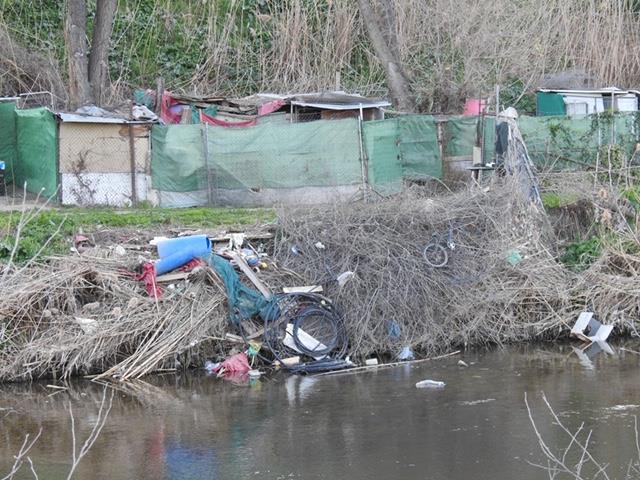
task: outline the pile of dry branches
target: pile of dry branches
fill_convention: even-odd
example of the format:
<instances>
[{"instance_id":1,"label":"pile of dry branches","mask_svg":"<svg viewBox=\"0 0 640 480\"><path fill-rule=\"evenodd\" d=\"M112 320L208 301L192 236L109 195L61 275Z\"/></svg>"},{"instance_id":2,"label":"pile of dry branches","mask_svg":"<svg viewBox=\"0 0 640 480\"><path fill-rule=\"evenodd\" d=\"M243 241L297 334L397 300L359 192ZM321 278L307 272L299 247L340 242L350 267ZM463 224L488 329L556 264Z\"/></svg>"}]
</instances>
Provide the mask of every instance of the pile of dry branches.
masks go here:
<instances>
[{"instance_id":1,"label":"pile of dry branches","mask_svg":"<svg viewBox=\"0 0 640 480\"><path fill-rule=\"evenodd\" d=\"M79 256L51 259L45 263L30 266L4 277L0 299L0 380L16 380L48 375L67 377L71 375L101 373L107 376L123 379L137 378L149 372L202 361L199 356L212 339L223 336L227 323L224 292L220 280L208 269L202 269L198 278L179 284L174 290L166 289L162 298L157 300L148 296L141 285L123 266L135 267L136 258L112 257L97 249Z\"/></svg>"},{"instance_id":2,"label":"pile of dry branches","mask_svg":"<svg viewBox=\"0 0 640 480\"><path fill-rule=\"evenodd\" d=\"M325 206L309 210L283 210L280 214L282 233L276 245L275 257L280 265L303 275L306 284L324 284L328 295L344 310L352 354L393 353L407 345L430 355L454 346L548 339L566 335L581 311L593 311L602 322L615 325L616 332L637 334L640 311L640 237L638 209L628 200L628 182L615 184L596 175L555 174L542 179L544 190L570 200L551 214L523 199L515 178L494 178L487 188L471 186L461 191L437 196L427 195L424 189L410 189L398 197L374 203ZM568 244L592 239L598 243L599 253L579 268L561 260ZM434 236L450 256L445 267L432 268L421 255ZM343 287L335 280L344 272L356 273ZM455 247L452 251L445 247L450 235Z\"/></svg>"},{"instance_id":3,"label":"pile of dry branches","mask_svg":"<svg viewBox=\"0 0 640 480\"><path fill-rule=\"evenodd\" d=\"M365 355L375 352L397 352L405 344L425 353L435 353L453 345L482 344L523 340L558 335L560 325L571 320L562 315L570 301L568 290L572 275L557 262L554 247L554 236L543 212L520 202L511 182L496 182L488 189L470 188L460 192L428 199L419 190L410 190L398 198L377 203L320 207L310 211L283 211L280 218L284 233L277 246L275 256L280 264L303 274L308 284L325 284L329 295L344 310L352 354ZM434 233L446 239L450 229L455 245L444 268L433 268L425 262L422 253ZM335 280L340 274L351 270L355 275L341 287Z\"/></svg>"}]
</instances>

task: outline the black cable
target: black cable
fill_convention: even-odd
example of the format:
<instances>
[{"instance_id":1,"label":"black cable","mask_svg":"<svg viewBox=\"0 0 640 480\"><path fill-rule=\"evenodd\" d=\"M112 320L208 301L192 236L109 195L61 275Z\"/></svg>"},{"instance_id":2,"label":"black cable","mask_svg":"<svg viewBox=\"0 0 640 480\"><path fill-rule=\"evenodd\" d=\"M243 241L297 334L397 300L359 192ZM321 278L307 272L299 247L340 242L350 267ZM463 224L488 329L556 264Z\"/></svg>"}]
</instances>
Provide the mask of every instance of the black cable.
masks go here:
<instances>
[{"instance_id":1,"label":"black cable","mask_svg":"<svg viewBox=\"0 0 640 480\"><path fill-rule=\"evenodd\" d=\"M351 365L342 359L346 353L348 344L343 318L331 301L322 295L310 293L292 293L278 295L265 312L264 343L279 363L293 373L306 373L345 368ZM334 332L331 340L320 350L307 348L298 336L304 320L312 316L320 317ZM314 358L318 356L331 356L331 357L287 367L282 361L282 351L286 352L289 347L283 345L281 334L283 330L287 336L286 327L288 323L293 323L293 340L300 353ZM273 320L275 312L279 314L277 319ZM271 310L276 308L280 309L276 312Z\"/></svg>"}]
</instances>

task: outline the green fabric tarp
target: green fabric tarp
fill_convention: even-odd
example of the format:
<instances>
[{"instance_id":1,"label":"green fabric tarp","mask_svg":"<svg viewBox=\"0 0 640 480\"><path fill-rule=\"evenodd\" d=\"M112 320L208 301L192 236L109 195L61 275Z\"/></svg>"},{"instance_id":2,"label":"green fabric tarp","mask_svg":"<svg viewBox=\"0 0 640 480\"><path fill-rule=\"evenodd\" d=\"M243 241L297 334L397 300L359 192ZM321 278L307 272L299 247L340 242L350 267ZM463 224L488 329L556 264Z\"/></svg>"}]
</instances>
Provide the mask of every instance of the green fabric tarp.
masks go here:
<instances>
[{"instance_id":1,"label":"green fabric tarp","mask_svg":"<svg viewBox=\"0 0 640 480\"><path fill-rule=\"evenodd\" d=\"M247 188L251 189L268 188L327 187L361 184L362 179L357 121L353 119L344 119L279 125L266 123L244 128L231 128L208 126L209 162L217 182L216 187L230 189Z\"/></svg>"},{"instance_id":2,"label":"green fabric tarp","mask_svg":"<svg viewBox=\"0 0 640 480\"><path fill-rule=\"evenodd\" d=\"M5 162L5 183L13 183L13 167L17 158L16 139L16 131L14 111L16 106L14 102L0 102L0 162Z\"/></svg>"},{"instance_id":3,"label":"green fabric tarp","mask_svg":"<svg viewBox=\"0 0 640 480\"><path fill-rule=\"evenodd\" d=\"M151 135L152 153L151 169L153 188L164 191L179 192L190 192L206 188L207 182L203 148L202 127L194 125L170 125L166 126L153 126Z\"/></svg>"},{"instance_id":4,"label":"green fabric tarp","mask_svg":"<svg viewBox=\"0 0 640 480\"><path fill-rule=\"evenodd\" d=\"M57 125L52 113L47 108L35 108L24 110L15 110L15 115L17 136L17 156L13 171L14 179L16 186L22 187L26 181L27 191L49 197L55 194L57 189Z\"/></svg>"},{"instance_id":5,"label":"green fabric tarp","mask_svg":"<svg viewBox=\"0 0 640 480\"><path fill-rule=\"evenodd\" d=\"M400 159L399 136L399 130L397 118L396 119L363 122L363 139L368 161L368 181L372 188L379 193L385 195L401 191L404 172Z\"/></svg>"},{"instance_id":6,"label":"green fabric tarp","mask_svg":"<svg viewBox=\"0 0 640 480\"><path fill-rule=\"evenodd\" d=\"M421 116L415 115L377 121L363 122L363 129L364 142L368 161L368 177L370 185L378 192L384 194L394 193L401 190L403 178L411 179L442 178L442 164L438 140L436 119L431 116Z\"/></svg>"},{"instance_id":7,"label":"green fabric tarp","mask_svg":"<svg viewBox=\"0 0 640 480\"><path fill-rule=\"evenodd\" d=\"M442 175L442 163L438 141L436 119L431 116L420 116L416 115L399 117L399 144L403 173L406 178L426 178L431 177L440 179Z\"/></svg>"},{"instance_id":8,"label":"green fabric tarp","mask_svg":"<svg viewBox=\"0 0 640 480\"><path fill-rule=\"evenodd\" d=\"M564 115L566 112L566 108L563 96L559 94L551 92L538 92L536 95L536 110L537 116L555 116Z\"/></svg>"},{"instance_id":9,"label":"green fabric tarp","mask_svg":"<svg viewBox=\"0 0 640 480\"><path fill-rule=\"evenodd\" d=\"M445 144L445 156L450 157L467 157L471 158L473 154L473 147L478 143L478 139L484 130L483 154L485 163L489 163L493 161L495 146L495 118L487 116L483 117L473 116L456 116L447 119L444 130Z\"/></svg>"},{"instance_id":10,"label":"green fabric tarp","mask_svg":"<svg viewBox=\"0 0 640 480\"><path fill-rule=\"evenodd\" d=\"M618 113L614 115L607 113L585 116L566 116L520 117L518 124L532 160L537 166L558 170L577 170L596 166L597 160L602 159L609 144L617 144L629 157L633 152L638 142L640 129L640 113Z\"/></svg>"},{"instance_id":11,"label":"green fabric tarp","mask_svg":"<svg viewBox=\"0 0 640 480\"><path fill-rule=\"evenodd\" d=\"M226 189L295 188L313 186L327 186L356 185L361 183L361 169L357 122L353 119L280 125L267 122L252 127L238 128L229 128L206 125L184 125L154 126L152 133L152 160L151 165L153 188L176 193L207 189L207 169L211 173L210 180L215 188ZM205 162L204 145L205 127L207 142L207 162Z\"/></svg>"}]
</instances>

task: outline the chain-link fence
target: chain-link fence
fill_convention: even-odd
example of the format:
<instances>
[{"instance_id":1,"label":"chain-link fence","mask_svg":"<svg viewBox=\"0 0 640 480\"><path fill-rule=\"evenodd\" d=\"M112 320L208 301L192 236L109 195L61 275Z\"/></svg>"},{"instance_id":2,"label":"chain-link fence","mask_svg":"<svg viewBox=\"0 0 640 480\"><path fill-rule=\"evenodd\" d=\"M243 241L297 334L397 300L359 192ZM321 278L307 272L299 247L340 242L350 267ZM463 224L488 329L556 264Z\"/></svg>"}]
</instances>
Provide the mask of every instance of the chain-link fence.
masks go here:
<instances>
[{"instance_id":1,"label":"chain-link fence","mask_svg":"<svg viewBox=\"0 0 640 480\"><path fill-rule=\"evenodd\" d=\"M72 122L63 120L59 126L58 146L59 198L61 204L85 206L101 205L110 206L136 206L148 200L148 186L150 166L149 138L150 128L145 124L88 122Z\"/></svg>"}]
</instances>

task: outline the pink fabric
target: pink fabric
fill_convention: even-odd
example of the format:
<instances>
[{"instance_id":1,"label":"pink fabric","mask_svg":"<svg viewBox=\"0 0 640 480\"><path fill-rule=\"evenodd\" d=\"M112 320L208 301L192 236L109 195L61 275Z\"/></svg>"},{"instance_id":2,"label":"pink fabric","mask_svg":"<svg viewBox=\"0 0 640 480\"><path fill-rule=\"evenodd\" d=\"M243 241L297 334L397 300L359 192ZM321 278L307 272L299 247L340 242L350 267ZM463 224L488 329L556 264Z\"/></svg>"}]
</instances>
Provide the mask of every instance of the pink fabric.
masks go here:
<instances>
[{"instance_id":1,"label":"pink fabric","mask_svg":"<svg viewBox=\"0 0 640 480\"><path fill-rule=\"evenodd\" d=\"M487 106L487 101L484 99L471 98L466 100L464 107L463 114L465 116L474 116L482 114L486 110Z\"/></svg>"},{"instance_id":2,"label":"pink fabric","mask_svg":"<svg viewBox=\"0 0 640 480\"><path fill-rule=\"evenodd\" d=\"M280 108L285 105L285 102L281 100L274 100L274 101L266 103L258 107L258 116L266 115L272 113Z\"/></svg>"},{"instance_id":3,"label":"pink fabric","mask_svg":"<svg viewBox=\"0 0 640 480\"><path fill-rule=\"evenodd\" d=\"M162 96L161 107L161 113L160 118L167 124L176 124L180 123L181 117L181 109L177 109L171 108L180 104L171 96L170 92L165 91Z\"/></svg>"},{"instance_id":4,"label":"pink fabric","mask_svg":"<svg viewBox=\"0 0 640 480\"><path fill-rule=\"evenodd\" d=\"M165 124L179 124L181 120L183 104L172 97L170 91L165 91L161 100L161 110L160 117ZM205 114L200 110L200 122L217 126L234 128L235 127L242 127L255 126L257 123L257 118L236 122L222 120ZM286 103L281 100L274 100L258 107L258 117L266 115L278 110Z\"/></svg>"},{"instance_id":5,"label":"pink fabric","mask_svg":"<svg viewBox=\"0 0 640 480\"><path fill-rule=\"evenodd\" d=\"M148 262L143 265L143 273L137 276L137 280L144 282L146 290L149 296L159 299L162 297L163 292L160 286L156 282L156 275L154 263Z\"/></svg>"},{"instance_id":6,"label":"pink fabric","mask_svg":"<svg viewBox=\"0 0 640 480\"><path fill-rule=\"evenodd\" d=\"M220 364L216 372L220 373L222 370L224 374L243 374L248 372L251 368L249 364L248 358L245 353L239 353L230 357Z\"/></svg>"}]
</instances>

